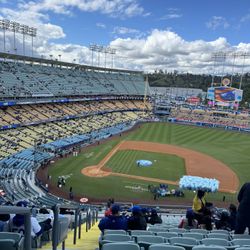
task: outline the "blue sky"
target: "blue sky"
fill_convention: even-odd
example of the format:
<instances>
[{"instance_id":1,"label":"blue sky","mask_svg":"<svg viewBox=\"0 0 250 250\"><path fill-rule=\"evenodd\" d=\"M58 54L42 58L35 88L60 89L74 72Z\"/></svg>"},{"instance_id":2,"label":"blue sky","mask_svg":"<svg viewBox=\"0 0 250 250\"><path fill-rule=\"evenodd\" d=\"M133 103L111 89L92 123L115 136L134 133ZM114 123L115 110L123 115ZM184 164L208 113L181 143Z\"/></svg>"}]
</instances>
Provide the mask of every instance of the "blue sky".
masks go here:
<instances>
[{"instance_id":1,"label":"blue sky","mask_svg":"<svg viewBox=\"0 0 250 250\"><path fill-rule=\"evenodd\" d=\"M83 63L87 63L88 58L84 61L81 57L89 58L87 51L88 46L93 43L104 45L110 45L122 51L120 56L124 55L139 64L150 65L150 69L155 65L181 68L188 67L187 63L177 62L179 56L188 53L187 62L194 58L190 58L191 53L205 53L208 48L211 53L217 50L232 49L237 49L248 51L250 40L249 32L250 28L250 0L212 0L208 1L202 0L59 0L36 0L31 1L21 0L8 1L0 0L0 17L24 23L38 28L38 35L36 47L37 54L61 53L65 55L65 60L72 60L73 57ZM162 65L153 57L157 52L159 56L166 55L161 59ZM177 56L175 63L171 61L170 54ZM186 51L180 51L177 47L183 45ZM133 47L140 48L132 53ZM75 55L70 57L69 50ZM204 57L204 62L208 60Z\"/></svg>"}]
</instances>

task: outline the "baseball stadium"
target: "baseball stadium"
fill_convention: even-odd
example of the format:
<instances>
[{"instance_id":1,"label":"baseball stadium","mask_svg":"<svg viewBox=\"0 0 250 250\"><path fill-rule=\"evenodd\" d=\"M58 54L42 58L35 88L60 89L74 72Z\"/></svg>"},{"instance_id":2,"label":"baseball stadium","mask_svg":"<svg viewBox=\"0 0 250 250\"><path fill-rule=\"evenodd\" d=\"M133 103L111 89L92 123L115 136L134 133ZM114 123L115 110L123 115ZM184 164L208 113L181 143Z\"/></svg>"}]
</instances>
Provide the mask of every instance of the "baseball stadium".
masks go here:
<instances>
[{"instance_id":1,"label":"baseball stadium","mask_svg":"<svg viewBox=\"0 0 250 250\"><path fill-rule=\"evenodd\" d=\"M231 218L233 211L246 194L250 177L249 165L250 159L250 110L244 105L244 75L245 59L250 56L246 53L222 52L212 54L211 59L216 68L223 58L223 66L235 61L244 59L244 64L233 65L233 72L213 73L205 92L201 90L172 86L158 86L155 82L162 81L162 73L154 80L155 75L135 69L123 69L106 65L106 54L116 52L109 47L102 51L95 46L90 47L92 54L92 65L55 59L51 56L46 58L33 55L33 40L36 36L36 29L29 26L26 35L32 37L32 53L28 56L23 46L23 54L7 52L4 36L4 51L0 52L0 237L0 248L6 250L57 249L116 250L192 250L222 250L231 249L245 250L250 249L250 236L245 231L246 227L250 230L249 218L239 224L241 210L239 209L233 223L222 226L224 216ZM25 26L8 20L0 20L0 28L5 32L13 32L15 40L18 32L24 35ZM105 54L105 66L93 65L93 52ZM145 226L141 221L136 227L134 217L145 219ZM159 222L150 223L155 214L159 217ZM235 68L240 68L241 75L235 72ZM190 218L198 225L190 224Z\"/></svg>"}]
</instances>

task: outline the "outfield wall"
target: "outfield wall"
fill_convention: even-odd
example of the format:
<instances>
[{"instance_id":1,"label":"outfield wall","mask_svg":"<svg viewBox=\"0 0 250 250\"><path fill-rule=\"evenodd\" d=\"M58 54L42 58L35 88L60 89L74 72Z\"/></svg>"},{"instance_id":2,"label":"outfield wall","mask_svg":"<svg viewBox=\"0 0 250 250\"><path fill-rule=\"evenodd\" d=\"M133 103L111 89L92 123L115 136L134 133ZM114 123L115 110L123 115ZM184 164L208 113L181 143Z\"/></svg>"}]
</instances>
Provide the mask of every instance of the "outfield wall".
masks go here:
<instances>
[{"instance_id":1,"label":"outfield wall","mask_svg":"<svg viewBox=\"0 0 250 250\"><path fill-rule=\"evenodd\" d=\"M211 123L205 122L193 121L185 120L174 118L169 118L168 121L174 123L190 125L202 127L217 128L222 128L226 130L231 130L235 131L246 132L250 133L250 128L245 128L233 126L230 126L222 124Z\"/></svg>"}]
</instances>

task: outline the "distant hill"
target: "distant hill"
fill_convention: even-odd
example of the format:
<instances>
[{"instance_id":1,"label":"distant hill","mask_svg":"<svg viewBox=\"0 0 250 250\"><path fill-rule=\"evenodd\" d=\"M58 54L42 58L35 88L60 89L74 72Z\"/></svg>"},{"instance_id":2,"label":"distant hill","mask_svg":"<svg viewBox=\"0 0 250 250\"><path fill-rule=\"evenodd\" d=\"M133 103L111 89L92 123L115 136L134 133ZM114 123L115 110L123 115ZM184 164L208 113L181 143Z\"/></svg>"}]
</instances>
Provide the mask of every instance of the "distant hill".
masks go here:
<instances>
[{"instance_id":1,"label":"distant hill","mask_svg":"<svg viewBox=\"0 0 250 250\"><path fill-rule=\"evenodd\" d=\"M199 88L203 90L203 91L207 91L207 88L210 87L212 79L212 75L206 75L204 74L198 75L186 73L187 74L169 73L164 73L163 71L159 71L154 73L148 74L149 85L155 87L174 87L195 88ZM246 73L243 77L242 86L243 92L243 100L242 104L244 105L246 101L247 102L250 103L250 73ZM232 87L234 87L238 88L240 80L240 76L236 75L233 79L233 83ZM221 82L221 78L219 77L215 77L215 81L213 81L219 83ZM232 76L228 76L229 79Z\"/></svg>"}]
</instances>

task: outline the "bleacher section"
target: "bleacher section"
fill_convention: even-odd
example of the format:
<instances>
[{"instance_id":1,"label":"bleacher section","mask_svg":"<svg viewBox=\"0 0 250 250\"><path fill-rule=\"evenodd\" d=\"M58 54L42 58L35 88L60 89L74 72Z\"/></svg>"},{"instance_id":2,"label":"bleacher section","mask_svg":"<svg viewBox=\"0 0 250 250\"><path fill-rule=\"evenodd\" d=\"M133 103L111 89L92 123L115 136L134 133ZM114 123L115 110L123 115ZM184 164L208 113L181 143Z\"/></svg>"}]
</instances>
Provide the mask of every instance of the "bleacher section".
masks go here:
<instances>
[{"instance_id":1,"label":"bleacher section","mask_svg":"<svg viewBox=\"0 0 250 250\"><path fill-rule=\"evenodd\" d=\"M65 103L53 103L22 105L18 105L6 107L0 107L0 128L7 128L11 125L28 125L37 123L46 122L53 120L58 120L68 118L72 118L84 116L88 115L92 113L101 112L108 112L122 110L120 111L129 110L150 110L151 108L150 104L147 102L145 106L142 101L136 100L100 100L98 101L85 101Z\"/></svg>"},{"instance_id":2,"label":"bleacher section","mask_svg":"<svg viewBox=\"0 0 250 250\"><path fill-rule=\"evenodd\" d=\"M148 225L147 230L131 230L127 231L121 230L105 230L102 238L100 241L100 245L102 250L122 249L127 250L137 249L138 250L142 248L152 250L195 250L199 249L209 250L224 250L229 249L233 250L242 247L250 248L250 235L246 234L240 235L235 234L226 230L220 230L214 229L210 231L203 229L190 229L178 228L178 225L184 216L184 214L162 214L163 224Z\"/></svg>"},{"instance_id":3,"label":"bleacher section","mask_svg":"<svg viewBox=\"0 0 250 250\"><path fill-rule=\"evenodd\" d=\"M249 114L232 111L233 112L225 111L220 111L209 109L208 108L204 110L204 109L193 108L183 107L179 106L181 107L175 107L171 109L171 114L168 116L172 119L173 118L179 121L196 122L206 123L209 124L218 126L222 126L227 127L225 126L240 128L250 128L250 118Z\"/></svg>"},{"instance_id":4,"label":"bleacher section","mask_svg":"<svg viewBox=\"0 0 250 250\"><path fill-rule=\"evenodd\" d=\"M0 98L4 99L8 98L39 97L73 96L96 95L144 95L144 80L142 74L133 74L118 72L98 72L75 69L70 69L59 67L56 65L44 65L12 62L0 61Z\"/></svg>"}]
</instances>

